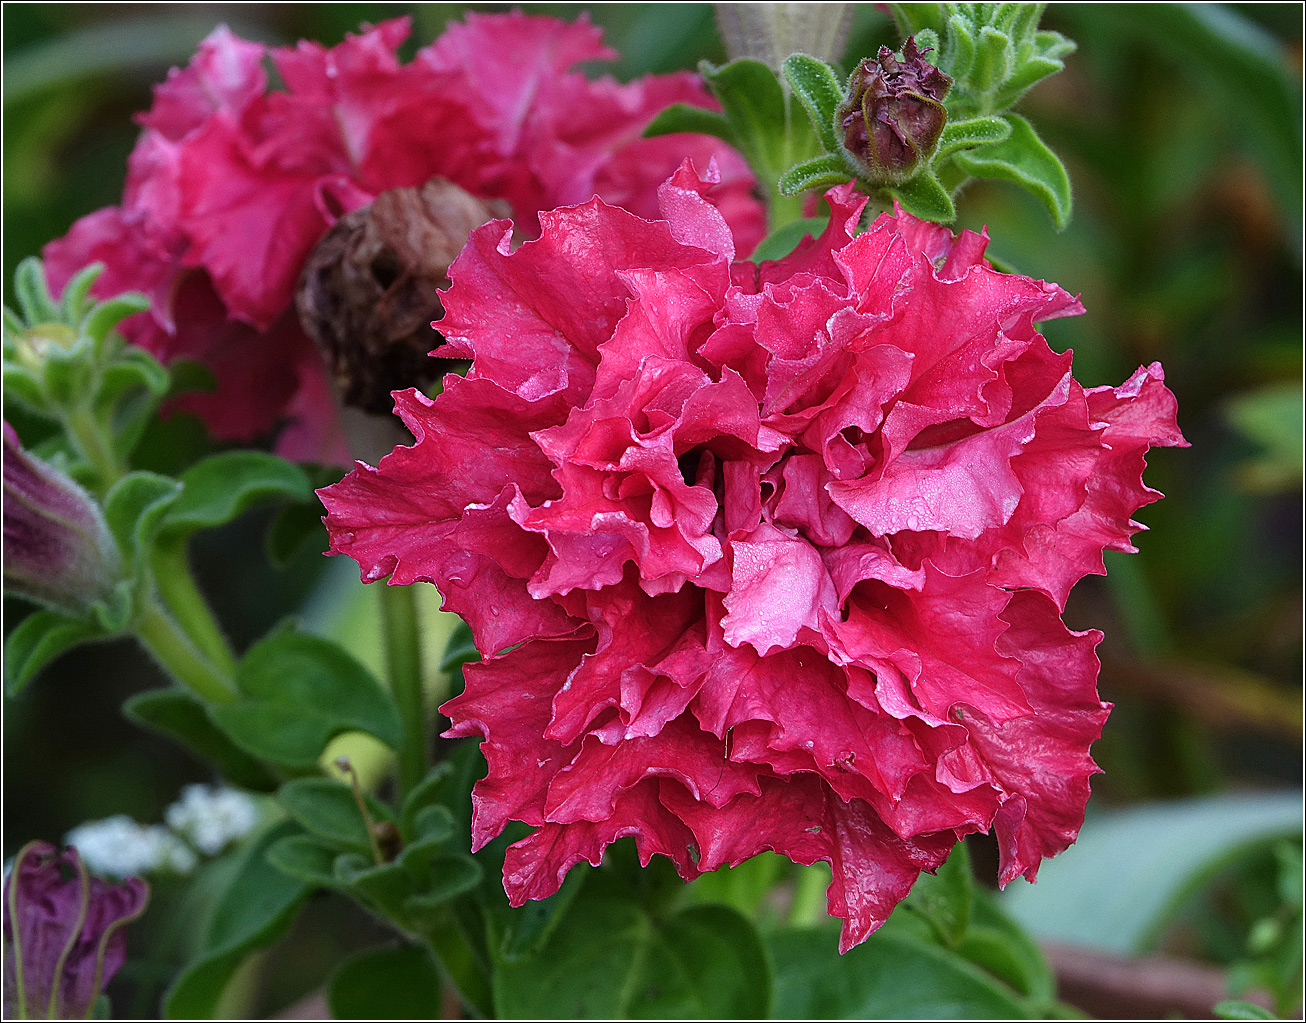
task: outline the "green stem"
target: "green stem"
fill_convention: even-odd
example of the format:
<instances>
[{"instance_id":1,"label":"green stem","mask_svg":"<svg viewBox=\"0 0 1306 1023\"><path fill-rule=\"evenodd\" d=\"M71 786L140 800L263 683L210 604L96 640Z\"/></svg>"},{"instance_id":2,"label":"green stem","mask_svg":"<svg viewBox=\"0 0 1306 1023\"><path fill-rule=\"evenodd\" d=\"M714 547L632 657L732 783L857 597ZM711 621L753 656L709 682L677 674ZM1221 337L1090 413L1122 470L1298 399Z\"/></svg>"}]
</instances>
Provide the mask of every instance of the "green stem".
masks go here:
<instances>
[{"instance_id":1,"label":"green stem","mask_svg":"<svg viewBox=\"0 0 1306 1023\"><path fill-rule=\"evenodd\" d=\"M819 864L805 867L798 866L793 898L791 904L788 922L790 926L803 927L814 926L824 918L827 911L825 891L830 881L830 873Z\"/></svg>"},{"instance_id":2,"label":"green stem","mask_svg":"<svg viewBox=\"0 0 1306 1023\"><path fill-rule=\"evenodd\" d=\"M221 673L234 676L237 658L198 587L191 569L184 540L158 544L153 553L153 577L158 593L168 610L203 654Z\"/></svg>"},{"instance_id":3,"label":"green stem","mask_svg":"<svg viewBox=\"0 0 1306 1023\"><path fill-rule=\"evenodd\" d=\"M120 461L107 435L88 407L82 406L72 411L66 416L65 423L68 433L82 455L94 468L100 479L100 492L104 492L126 473L126 466Z\"/></svg>"},{"instance_id":4,"label":"green stem","mask_svg":"<svg viewBox=\"0 0 1306 1023\"><path fill-rule=\"evenodd\" d=\"M399 751L398 775L401 798L422 780L428 767L428 749L422 673L421 648L414 587L386 585L382 590L381 607L387 664L392 695L398 707L403 728L402 747Z\"/></svg>"},{"instance_id":5,"label":"green stem","mask_svg":"<svg viewBox=\"0 0 1306 1023\"><path fill-rule=\"evenodd\" d=\"M236 688L228 673L221 672L198 650L189 636L158 606L151 602L143 608L134 623L134 629L139 639L160 665L179 682L202 699L212 703L230 703L236 699Z\"/></svg>"}]
</instances>

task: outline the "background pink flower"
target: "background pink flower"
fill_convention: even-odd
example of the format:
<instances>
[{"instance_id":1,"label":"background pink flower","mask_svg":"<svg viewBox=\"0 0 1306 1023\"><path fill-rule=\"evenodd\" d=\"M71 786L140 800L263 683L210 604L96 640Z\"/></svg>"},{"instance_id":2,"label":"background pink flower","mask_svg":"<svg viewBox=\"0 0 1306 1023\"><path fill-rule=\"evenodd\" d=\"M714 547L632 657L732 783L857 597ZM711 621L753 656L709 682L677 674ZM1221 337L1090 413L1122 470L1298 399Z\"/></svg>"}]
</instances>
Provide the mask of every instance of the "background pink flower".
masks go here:
<instances>
[{"instance_id":1,"label":"background pink flower","mask_svg":"<svg viewBox=\"0 0 1306 1023\"><path fill-rule=\"evenodd\" d=\"M164 360L197 359L217 376L217 393L185 396L177 405L202 415L216 439L249 441L293 420L282 436L282 452L293 458L347 461L320 359L302 332L291 307L295 285L308 253L336 219L388 190L444 176L480 198L508 200L521 231L534 234L538 211L600 195L648 215L654 211L656 187L686 155L716 159L727 181L720 199L743 248L751 249L764 232L764 212L751 194L753 181L742 158L722 143L699 135L640 140L643 127L669 102L713 105L696 76L685 73L649 77L627 84L570 70L579 61L612 58L595 26L515 13L469 16L403 65L394 52L410 31L406 18L383 23L330 48L308 42L276 49L243 40L221 27L205 39L191 64L159 85L129 165L122 204L91 213L43 251L55 291L87 262L106 263L96 294L143 290L155 305L125 325L129 338ZM270 91L265 61L270 60L285 88Z\"/></svg>"},{"instance_id":2,"label":"background pink flower","mask_svg":"<svg viewBox=\"0 0 1306 1023\"><path fill-rule=\"evenodd\" d=\"M413 391L397 395L397 410L417 440L322 492L333 551L356 559L365 581L432 581L470 625L484 662L468 667L466 691L445 705L453 736L481 735L490 773L474 790L473 840L478 848L516 819L537 829L508 851L503 880L512 903L549 896L577 861L597 863L608 843L634 834L642 861L661 853L688 879L771 848L801 863L831 863L830 912L844 918L843 950L881 925L921 871L936 869L956 840L973 831L997 832L1003 884L1074 841L1096 769L1088 753L1109 711L1096 694L1098 632L1070 632L1058 612L1075 580L1102 569L1103 548L1128 549L1135 509L1160 496L1140 483L1147 446L1183 444L1159 364L1143 368L1120 388L1082 389L1034 323L1083 310L1057 285L996 271L983 259L986 237L887 214L856 235L862 205L847 186L830 192L830 227L777 263L735 263L735 241L704 183L685 165L660 190L663 219L650 221L595 200L540 216L540 238L510 251L510 226L498 221L476 230L453 267L442 328L449 353L475 360L434 402Z\"/></svg>"}]
</instances>

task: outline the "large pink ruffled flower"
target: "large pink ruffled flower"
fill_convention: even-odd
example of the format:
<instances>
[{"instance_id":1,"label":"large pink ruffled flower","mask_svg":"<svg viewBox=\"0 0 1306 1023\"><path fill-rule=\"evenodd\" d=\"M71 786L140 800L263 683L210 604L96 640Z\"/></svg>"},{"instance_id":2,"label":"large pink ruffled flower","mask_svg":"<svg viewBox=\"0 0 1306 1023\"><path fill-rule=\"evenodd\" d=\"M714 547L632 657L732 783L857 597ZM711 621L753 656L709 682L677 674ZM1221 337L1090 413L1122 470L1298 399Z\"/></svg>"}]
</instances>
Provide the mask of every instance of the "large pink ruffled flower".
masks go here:
<instances>
[{"instance_id":1,"label":"large pink ruffled flower","mask_svg":"<svg viewBox=\"0 0 1306 1023\"><path fill-rule=\"evenodd\" d=\"M466 379L450 378L438 399L396 391L397 409L417 440L322 492L333 551L356 558L365 580L432 581L471 626L484 662L468 667L466 691L445 705L453 736L481 735L490 774L475 787L474 844L480 847L516 819L537 829L508 850L503 881L513 904L550 895L577 861L596 863L609 842L634 834L643 861L660 852L688 879L771 848L801 863L830 862L829 911L844 918L842 950L862 941L962 835L994 829L1001 849L1001 882L1027 875L1075 839L1096 768L1088 753L1109 711L1096 694L1098 632L1070 632L1058 612L1076 579L1103 571L1102 549L1131 550L1132 512L1160 496L1140 482L1148 445L1183 444L1159 364L1143 368L1121 387L1082 389L1034 323L1083 310L1055 284L997 272L983 259L985 237L888 214L855 236L861 205L847 186L829 193L833 215L825 233L776 263L736 262L731 233L688 164L661 188L664 220L648 221L596 201L541 215L542 236L512 252L505 221L478 228L454 265L442 324L450 354L475 359Z\"/></svg>"},{"instance_id":2,"label":"large pink ruffled flower","mask_svg":"<svg viewBox=\"0 0 1306 1023\"><path fill-rule=\"evenodd\" d=\"M123 324L128 337L165 361L183 357L200 361L216 373L217 393L188 396L179 404L202 416L219 439L250 440L289 420L280 448L291 457L340 459L344 450L321 361L292 310L293 290L307 256L334 221L391 188L420 185L433 176L445 177L478 197L509 201L523 233L535 233L538 211L599 196L643 215L655 215L657 187L685 156L717 160L729 182L719 200L743 250L752 248L764 231L764 212L751 193L753 180L741 156L716 139L688 134L645 140L638 136L654 115L670 102L712 105L696 75L654 75L626 85L571 70L580 61L613 58L595 26L515 13L469 16L403 65L394 53L409 32L407 18L383 23L328 49L314 43L270 49L219 28L202 43L192 63L159 86L129 164L123 203L85 216L43 252L56 290L91 260L107 264L96 294L142 290L154 300L154 309ZM270 92L264 60L269 57L286 88Z\"/></svg>"}]
</instances>

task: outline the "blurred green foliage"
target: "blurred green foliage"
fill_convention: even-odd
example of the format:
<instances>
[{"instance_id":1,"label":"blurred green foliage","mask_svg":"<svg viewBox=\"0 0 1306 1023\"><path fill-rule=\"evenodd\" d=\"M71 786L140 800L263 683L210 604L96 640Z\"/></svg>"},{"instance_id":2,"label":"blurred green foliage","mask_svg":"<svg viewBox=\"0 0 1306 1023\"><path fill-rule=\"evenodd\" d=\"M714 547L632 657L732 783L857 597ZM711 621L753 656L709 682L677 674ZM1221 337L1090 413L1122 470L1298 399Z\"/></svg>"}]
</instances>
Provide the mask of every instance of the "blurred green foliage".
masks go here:
<instances>
[{"instance_id":1,"label":"blurred green foliage","mask_svg":"<svg viewBox=\"0 0 1306 1023\"><path fill-rule=\"evenodd\" d=\"M1301 23L1297 5L1061 5L1051 6L1044 22L1079 43L1064 72L1036 87L1019 108L1066 163L1076 190L1075 219L1055 234L1037 200L1002 182L978 182L961 198L961 225L989 230L995 257L1081 294L1088 314L1046 327L1054 348L1074 347L1077 377L1087 386L1121 383L1140 363L1163 362L1191 449L1153 452L1147 481L1168 497L1139 516L1155 532L1138 536L1139 555L1109 557L1110 578L1081 582L1067 611L1072 628L1103 628L1101 689L1117 708L1095 753L1107 773L1095 781L1095 800L1118 803L1239 788L1300 785L1302 618L1301 418L1302 414ZM503 10L507 4L8 4L3 7L3 277L81 215L118 200L135 129L130 116L148 106L150 90L219 21L244 35L282 44L304 37L332 44L361 22L411 14L416 49L467 8ZM31 836L57 838L80 821L122 811L152 821L184 782L205 776L179 749L124 722L117 709L155 669L133 650L120 643L77 650L22 699L4 704L7 854ZM203 537L195 552L198 573L238 648L302 604L321 576L323 560L304 549L281 571L253 557L266 520L253 516ZM1187 950L1241 968L1254 982L1277 986L1285 934L1299 928L1276 893L1281 861L1299 848L1269 851L1215 890L1228 911L1182 909L1174 933L1190 934ZM523 4L526 11L572 18L587 9L623 57L609 70L623 79L724 58L708 4ZM139 1015L183 956L178 935L192 912L165 890L139 939L157 955L124 972ZM358 946L359 916L339 906L302 919L292 938L327 962ZM898 37L885 15L868 3L858 7L844 67ZM238 1006L243 1014L273 1011L326 977L277 959L286 980ZM145 438L161 464L204 445L193 424L178 418ZM6 630L26 609L6 601Z\"/></svg>"}]
</instances>

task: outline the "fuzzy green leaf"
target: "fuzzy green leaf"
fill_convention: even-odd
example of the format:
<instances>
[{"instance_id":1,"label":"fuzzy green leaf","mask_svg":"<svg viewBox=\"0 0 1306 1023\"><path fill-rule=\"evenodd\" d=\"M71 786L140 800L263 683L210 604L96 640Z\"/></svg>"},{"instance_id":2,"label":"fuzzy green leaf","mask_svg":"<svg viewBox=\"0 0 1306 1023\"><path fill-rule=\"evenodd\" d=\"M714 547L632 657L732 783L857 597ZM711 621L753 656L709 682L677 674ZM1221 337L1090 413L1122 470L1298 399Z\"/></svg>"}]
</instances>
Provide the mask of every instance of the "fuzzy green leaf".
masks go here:
<instances>
[{"instance_id":1,"label":"fuzzy green leaf","mask_svg":"<svg viewBox=\"0 0 1306 1023\"><path fill-rule=\"evenodd\" d=\"M81 643L101 638L105 634L92 622L66 616L52 610L38 610L26 617L10 634L4 643L4 677L6 694L12 697L18 693L49 663L64 652Z\"/></svg>"},{"instance_id":2,"label":"fuzzy green leaf","mask_svg":"<svg viewBox=\"0 0 1306 1023\"><path fill-rule=\"evenodd\" d=\"M721 139L739 149L738 137L730 121L724 114L684 103L675 103L662 110L643 131L644 138L686 132L710 135Z\"/></svg>"},{"instance_id":3,"label":"fuzzy green leaf","mask_svg":"<svg viewBox=\"0 0 1306 1023\"><path fill-rule=\"evenodd\" d=\"M938 164L950 157L954 152L1003 141L1011 135L1011 126L1000 117L978 117L965 120L949 122L943 130L934 158L934 163Z\"/></svg>"},{"instance_id":4,"label":"fuzzy green leaf","mask_svg":"<svg viewBox=\"0 0 1306 1023\"><path fill-rule=\"evenodd\" d=\"M352 957L338 968L329 983L327 999L333 1019L421 1020L442 1018L442 986L436 965L427 948L421 945L400 945L369 949Z\"/></svg>"},{"instance_id":5,"label":"fuzzy green leaf","mask_svg":"<svg viewBox=\"0 0 1306 1023\"><path fill-rule=\"evenodd\" d=\"M209 719L206 705L188 693L179 689L163 689L141 693L128 700L123 709L127 717L140 725L178 741L202 759L214 765L225 779L243 788L258 791L271 791L276 788L277 778L267 767L241 750Z\"/></svg>"},{"instance_id":6,"label":"fuzzy green leaf","mask_svg":"<svg viewBox=\"0 0 1306 1023\"><path fill-rule=\"evenodd\" d=\"M778 190L785 195L797 195L810 189L826 189L850 180L851 175L843 160L837 155L829 154L803 161L793 166L782 175L778 183Z\"/></svg>"},{"instance_id":7,"label":"fuzzy green leaf","mask_svg":"<svg viewBox=\"0 0 1306 1023\"><path fill-rule=\"evenodd\" d=\"M181 477L182 491L162 524L162 534L171 539L231 521L243 512L259 503L276 499L287 499L304 502L314 500L308 477L296 465L268 453L250 450L234 450L213 455L187 469Z\"/></svg>"},{"instance_id":8,"label":"fuzzy green leaf","mask_svg":"<svg viewBox=\"0 0 1306 1023\"><path fill-rule=\"evenodd\" d=\"M833 69L823 61L802 53L789 56L783 63L783 73L811 121L818 137L827 152L837 153L839 146L834 127L835 110L843 98L844 90Z\"/></svg>"},{"instance_id":9,"label":"fuzzy green leaf","mask_svg":"<svg viewBox=\"0 0 1306 1023\"><path fill-rule=\"evenodd\" d=\"M903 183L886 189L900 203L904 210L916 217L939 223L949 223L956 219L956 209L949 195L935 178L927 173L923 173Z\"/></svg>"},{"instance_id":10,"label":"fuzzy green leaf","mask_svg":"<svg viewBox=\"0 0 1306 1023\"><path fill-rule=\"evenodd\" d=\"M955 165L974 177L1006 180L1016 183L1039 198L1048 209L1058 230L1063 229L1069 221L1072 210L1072 197L1069 177L1061 161L1037 135L1028 121L1018 115L1008 114L1003 117L1011 126L1012 132L1008 140L979 149L956 153L953 157Z\"/></svg>"}]
</instances>

